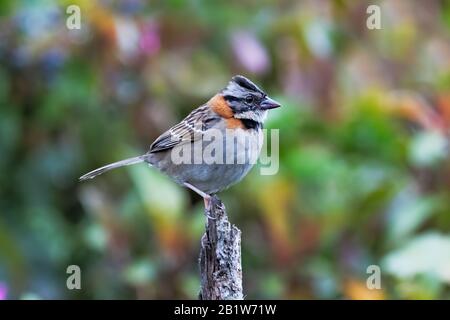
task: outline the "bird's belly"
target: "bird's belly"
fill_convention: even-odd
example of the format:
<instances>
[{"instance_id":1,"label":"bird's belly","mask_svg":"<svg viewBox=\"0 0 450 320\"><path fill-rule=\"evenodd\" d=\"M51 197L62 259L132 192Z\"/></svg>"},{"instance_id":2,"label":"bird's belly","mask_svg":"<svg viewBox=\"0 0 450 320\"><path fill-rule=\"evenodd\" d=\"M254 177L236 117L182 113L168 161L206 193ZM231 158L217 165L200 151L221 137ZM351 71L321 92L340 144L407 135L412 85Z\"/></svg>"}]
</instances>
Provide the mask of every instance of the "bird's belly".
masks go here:
<instances>
[{"instance_id":1,"label":"bird's belly","mask_svg":"<svg viewBox=\"0 0 450 320\"><path fill-rule=\"evenodd\" d=\"M203 191L210 194L221 191L238 182L247 174L253 165L251 164L240 164L236 165L226 164L211 164L206 167L196 168L193 169L190 176L186 176L187 181Z\"/></svg>"},{"instance_id":2,"label":"bird's belly","mask_svg":"<svg viewBox=\"0 0 450 320\"><path fill-rule=\"evenodd\" d=\"M158 167L161 171L172 177L175 181L181 184L185 182L190 183L202 191L210 194L219 192L240 181L250 170L256 162L260 152L262 143L262 134L258 132L249 133L245 132L241 132L233 143L223 143L223 147L216 150L221 153L221 157L214 157L214 159L223 159L215 162L208 158L207 145L203 145L204 155L201 163L197 164L187 163L174 164L169 152L162 158L154 162L154 166ZM155 157L159 154L155 152ZM226 137L227 140L232 137Z\"/></svg>"},{"instance_id":3,"label":"bird's belly","mask_svg":"<svg viewBox=\"0 0 450 320\"><path fill-rule=\"evenodd\" d=\"M257 161L262 145L262 135L260 131L251 131L238 129L233 131L234 135L226 135L223 142L222 157L223 163L219 164L218 163L204 164L192 169L192 170L187 182L191 183L201 190L208 193L215 193L221 191L243 179Z\"/></svg>"}]
</instances>

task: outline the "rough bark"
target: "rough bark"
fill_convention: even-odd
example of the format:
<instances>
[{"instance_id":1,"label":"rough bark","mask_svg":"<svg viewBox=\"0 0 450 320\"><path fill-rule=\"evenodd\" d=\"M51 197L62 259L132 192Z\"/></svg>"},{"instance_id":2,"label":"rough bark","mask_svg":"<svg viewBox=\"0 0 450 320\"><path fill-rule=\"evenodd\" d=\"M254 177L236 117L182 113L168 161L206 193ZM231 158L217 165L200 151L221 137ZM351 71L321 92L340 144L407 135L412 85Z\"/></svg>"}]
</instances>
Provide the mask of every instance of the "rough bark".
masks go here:
<instances>
[{"instance_id":1,"label":"rough bark","mask_svg":"<svg viewBox=\"0 0 450 320\"><path fill-rule=\"evenodd\" d=\"M209 208L205 209L206 218L205 233L202 238L199 262L201 277L201 289L199 295L199 299L204 300L236 300L243 299L242 280L241 253L241 231L235 226L230 224L226 212L225 207L217 196L212 196Z\"/></svg>"}]
</instances>

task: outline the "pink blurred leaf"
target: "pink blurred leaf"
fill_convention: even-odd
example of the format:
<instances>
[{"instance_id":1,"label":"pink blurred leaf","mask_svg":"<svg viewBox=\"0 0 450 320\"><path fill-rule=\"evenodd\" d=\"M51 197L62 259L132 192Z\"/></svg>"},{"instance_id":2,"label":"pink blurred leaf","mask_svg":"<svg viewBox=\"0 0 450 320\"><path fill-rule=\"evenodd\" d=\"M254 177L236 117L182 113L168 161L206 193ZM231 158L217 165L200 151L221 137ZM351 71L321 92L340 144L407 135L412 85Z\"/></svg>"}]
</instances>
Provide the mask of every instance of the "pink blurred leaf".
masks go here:
<instances>
[{"instance_id":1,"label":"pink blurred leaf","mask_svg":"<svg viewBox=\"0 0 450 320\"><path fill-rule=\"evenodd\" d=\"M266 50L257 37L253 34L247 31L238 31L232 35L231 39L231 43L234 54L241 65L250 72L257 74L261 74L266 72L270 67L270 61Z\"/></svg>"},{"instance_id":2,"label":"pink blurred leaf","mask_svg":"<svg viewBox=\"0 0 450 320\"><path fill-rule=\"evenodd\" d=\"M0 284L0 300L6 300L7 298L8 289L6 285L7 284L1 283Z\"/></svg>"}]
</instances>

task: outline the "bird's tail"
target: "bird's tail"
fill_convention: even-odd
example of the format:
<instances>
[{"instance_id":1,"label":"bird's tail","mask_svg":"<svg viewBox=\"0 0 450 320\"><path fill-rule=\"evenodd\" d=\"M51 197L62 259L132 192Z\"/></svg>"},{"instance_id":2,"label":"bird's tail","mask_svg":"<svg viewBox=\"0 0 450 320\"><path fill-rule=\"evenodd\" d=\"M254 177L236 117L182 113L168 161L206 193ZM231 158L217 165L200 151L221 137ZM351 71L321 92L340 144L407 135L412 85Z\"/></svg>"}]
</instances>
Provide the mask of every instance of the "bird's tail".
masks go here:
<instances>
[{"instance_id":1,"label":"bird's tail","mask_svg":"<svg viewBox=\"0 0 450 320\"><path fill-rule=\"evenodd\" d=\"M136 157L130 158L113 163L104 166L96 169L80 177L79 180L80 181L91 179L105 172L119 167L131 165L143 162L145 161L145 155L144 155Z\"/></svg>"}]
</instances>

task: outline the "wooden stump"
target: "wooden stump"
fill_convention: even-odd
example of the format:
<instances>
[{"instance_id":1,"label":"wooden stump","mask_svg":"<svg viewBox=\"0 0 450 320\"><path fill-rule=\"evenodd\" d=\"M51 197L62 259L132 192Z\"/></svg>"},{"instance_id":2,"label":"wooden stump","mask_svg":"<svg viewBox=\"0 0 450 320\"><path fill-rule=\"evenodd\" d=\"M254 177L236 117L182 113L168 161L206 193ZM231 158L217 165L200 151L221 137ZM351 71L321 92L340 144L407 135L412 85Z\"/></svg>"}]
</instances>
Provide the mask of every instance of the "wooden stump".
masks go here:
<instances>
[{"instance_id":1,"label":"wooden stump","mask_svg":"<svg viewBox=\"0 0 450 320\"><path fill-rule=\"evenodd\" d=\"M201 241L201 248L199 262L201 277L201 289L199 295L199 299L204 300L243 300L241 256L241 231L235 226L230 224L224 205L218 197L214 195L211 199L209 208L205 208L206 219L205 232Z\"/></svg>"}]
</instances>

